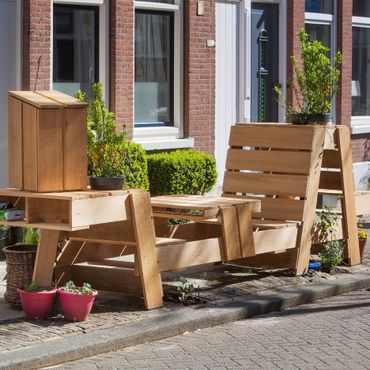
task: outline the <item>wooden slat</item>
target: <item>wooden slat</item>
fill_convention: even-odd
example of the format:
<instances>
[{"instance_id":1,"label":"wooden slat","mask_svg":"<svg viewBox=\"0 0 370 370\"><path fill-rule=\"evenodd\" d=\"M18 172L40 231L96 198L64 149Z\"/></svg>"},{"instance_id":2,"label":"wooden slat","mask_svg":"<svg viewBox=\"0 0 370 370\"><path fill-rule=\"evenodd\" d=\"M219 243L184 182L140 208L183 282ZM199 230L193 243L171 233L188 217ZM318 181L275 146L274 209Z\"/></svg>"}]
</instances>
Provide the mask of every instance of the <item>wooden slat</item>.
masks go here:
<instances>
[{"instance_id":1,"label":"wooden slat","mask_svg":"<svg viewBox=\"0 0 370 370\"><path fill-rule=\"evenodd\" d=\"M240 241L241 256L244 257L255 254L254 240L253 235L252 218L252 214L251 210L249 206L236 206Z\"/></svg>"},{"instance_id":2,"label":"wooden slat","mask_svg":"<svg viewBox=\"0 0 370 370\"><path fill-rule=\"evenodd\" d=\"M189 242L179 245L159 247L156 249L158 261L158 269L162 272L185 268L202 264L219 262L221 261L220 246L218 238Z\"/></svg>"},{"instance_id":3,"label":"wooden slat","mask_svg":"<svg viewBox=\"0 0 370 370\"><path fill-rule=\"evenodd\" d=\"M229 149L227 154L226 169L229 170L253 170L265 172L269 172L293 174L308 174L310 163L310 153L299 151L295 152L260 150Z\"/></svg>"},{"instance_id":4,"label":"wooden slat","mask_svg":"<svg viewBox=\"0 0 370 370\"><path fill-rule=\"evenodd\" d=\"M310 150L312 146L312 141L315 129L320 129L320 128L309 126L302 127L289 126L291 127L274 125L245 124L231 127L229 145L238 147L245 146L249 146L280 149L291 149Z\"/></svg>"},{"instance_id":5,"label":"wooden slat","mask_svg":"<svg viewBox=\"0 0 370 370\"><path fill-rule=\"evenodd\" d=\"M97 261L87 261L87 264L91 265L95 265L99 264L101 266L113 266L127 268L134 269L135 267L135 257L134 254L132 254L128 255L115 257L105 258L101 260Z\"/></svg>"},{"instance_id":6,"label":"wooden slat","mask_svg":"<svg viewBox=\"0 0 370 370\"><path fill-rule=\"evenodd\" d=\"M35 107L40 108L61 108L64 106L63 105L55 101L34 92L30 91L9 91L9 95L18 99Z\"/></svg>"},{"instance_id":7,"label":"wooden slat","mask_svg":"<svg viewBox=\"0 0 370 370\"><path fill-rule=\"evenodd\" d=\"M140 280L131 269L113 267L109 266L105 266L82 264L78 264L71 267L71 274L73 281L77 284L81 284L84 282L89 282L95 289L116 292L125 292L135 294L142 294L142 292Z\"/></svg>"},{"instance_id":8,"label":"wooden slat","mask_svg":"<svg viewBox=\"0 0 370 370\"><path fill-rule=\"evenodd\" d=\"M71 96L58 91L52 90L54 91L36 91L35 93L41 96L45 97L63 105L65 107L71 108L74 107L86 107L88 104L85 102L80 101L75 98Z\"/></svg>"},{"instance_id":9,"label":"wooden slat","mask_svg":"<svg viewBox=\"0 0 370 370\"><path fill-rule=\"evenodd\" d=\"M338 150L337 149L335 150L324 150L323 157L322 167L327 168L333 168L340 169L341 167L340 154Z\"/></svg>"},{"instance_id":10,"label":"wooden slat","mask_svg":"<svg viewBox=\"0 0 370 370\"><path fill-rule=\"evenodd\" d=\"M70 218L70 202L65 200L44 199L30 198L26 198L26 218L27 222L32 223L39 223L43 222L48 223L61 223L71 225Z\"/></svg>"},{"instance_id":11,"label":"wooden slat","mask_svg":"<svg viewBox=\"0 0 370 370\"><path fill-rule=\"evenodd\" d=\"M64 190L87 190L87 153L86 149L87 145L86 109L65 109L64 112L64 169Z\"/></svg>"},{"instance_id":12,"label":"wooden slat","mask_svg":"<svg viewBox=\"0 0 370 370\"><path fill-rule=\"evenodd\" d=\"M87 226L83 226L72 228L69 224L65 223L53 223L47 222L29 223L25 221L7 221L1 220L1 224L8 225L8 226L29 227L38 229L55 230L70 232L87 229L89 227Z\"/></svg>"},{"instance_id":13,"label":"wooden slat","mask_svg":"<svg viewBox=\"0 0 370 370\"><path fill-rule=\"evenodd\" d=\"M8 106L8 143L9 165L9 186L12 187L22 189L23 187L23 152L22 129L22 102L19 100L9 95Z\"/></svg>"},{"instance_id":14,"label":"wooden slat","mask_svg":"<svg viewBox=\"0 0 370 370\"><path fill-rule=\"evenodd\" d=\"M37 112L38 116L37 141L35 141L33 145L37 145L37 161L38 167L37 171L38 181L38 187L35 189L27 189L42 192L63 191L63 159L63 110L57 109L42 109Z\"/></svg>"},{"instance_id":15,"label":"wooden slat","mask_svg":"<svg viewBox=\"0 0 370 370\"><path fill-rule=\"evenodd\" d=\"M288 196L304 196L306 191L307 176L297 175L282 175L270 174L244 173L227 171L225 174L223 186L223 192L234 192L249 193L264 194Z\"/></svg>"},{"instance_id":16,"label":"wooden slat","mask_svg":"<svg viewBox=\"0 0 370 370\"><path fill-rule=\"evenodd\" d=\"M252 222L253 227L261 230L268 229L273 229L288 228L292 227L295 228L297 227L297 223L289 222L285 222L269 220L265 220L253 219Z\"/></svg>"},{"instance_id":17,"label":"wooden slat","mask_svg":"<svg viewBox=\"0 0 370 370\"><path fill-rule=\"evenodd\" d=\"M23 176L23 189L30 191L37 191L38 182L37 175L38 171L37 168L37 164L38 154L36 145L37 141L37 109L31 105L23 103L22 107L23 111L23 135L22 139L23 145L23 167L24 171Z\"/></svg>"},{"instance_id":18,"label":"wooden slat","mask_svg":"<svg viewBox=\"0 0 370 370\"><path fill-rule=\"evenodd\" d=\"M222 209L221 217L222 219L223 240L223 244L222 255L223 261L229 261L242 258L241 250L237 211L236 207L230 207L226 207Z\"/></svg>"},{"instance_id":19,"label":"wooden slat","mask_svg":"<svg viewBox=\"0 0 370 370\"><path fill-rule=\"evenodd\" d=\"M342 189L341 176L341 172L323 171L321 171L320 181L319 185L321 190L322 189L335 190L340 190Z\"/></svg>"},{"instance_id":20,"label":"wooden slat","mask_svg":"<svg viewBox=\"0 0 370 370\"><path fill-rule=\"evenodd\" d=\"M41 229L40 234L39 244L37 250L33 275L33 281L37 282L39 286L46 287L51 286L53 273L54 264L56 258L57 244L59 240L59 231L55 230L47 230Z\"/></svg>"},{"instance_id":21,"label":"wooden slat","mask_svg":"<svg viewBox=\"0 0 370 370\"><path fill-rule=\"evenodd\" d=\"M150 309L159 307L163 305L163 299L162 301L163 292L161 282L161 278L158 270L156 253L155 248L155 234L154 225L151 212L150 197L148 193L144 192L136 192L131 195L131 204L133 223L137 248L137 259L146 308Z\"/></svg>"},{"instance_id":22,"label":"wooden slat","mask_svg":"<svg viewBox=\"0 0 370 370\"><path fill-rule=\"evenodd\" d=\"M255 246L255 254L259 254L287 249L295 248L297 244L297 239L298 227L290 227L288 228L273 229L267 230L257 231L253 233L254 240Z\"/></svg>"}]
</instances>

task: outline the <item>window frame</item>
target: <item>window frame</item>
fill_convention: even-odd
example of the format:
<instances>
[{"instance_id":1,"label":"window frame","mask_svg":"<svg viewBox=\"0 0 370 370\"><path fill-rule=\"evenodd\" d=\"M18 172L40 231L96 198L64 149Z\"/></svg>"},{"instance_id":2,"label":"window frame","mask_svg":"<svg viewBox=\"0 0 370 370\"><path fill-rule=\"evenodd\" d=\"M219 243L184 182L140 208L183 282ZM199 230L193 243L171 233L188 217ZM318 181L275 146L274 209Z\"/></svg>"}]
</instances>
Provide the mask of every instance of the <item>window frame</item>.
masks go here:
<instances>
[{"instance_id":1,"label":"window frame","mask_svg":"<svg viewBox=\"0 0 370 370\"><path fill-rule=\"evenodd\" d=\"M183 73L184 73L183 58L183 1L179 0L175 0L175 4L141 1L134 1L134 6L135 10L144 10L160 12L173 12L173 31L174 29L173 40L173 99L172 103L173 115L173 126L143 127L133 127L133 140L141 144L148 150L154 148L163 149L170 148L187 147L192 146L193 140L184 139L181 144L179 139L183 137L184 128L183 127L183 90L184 84Z\"/></svg>"}]
</instances>

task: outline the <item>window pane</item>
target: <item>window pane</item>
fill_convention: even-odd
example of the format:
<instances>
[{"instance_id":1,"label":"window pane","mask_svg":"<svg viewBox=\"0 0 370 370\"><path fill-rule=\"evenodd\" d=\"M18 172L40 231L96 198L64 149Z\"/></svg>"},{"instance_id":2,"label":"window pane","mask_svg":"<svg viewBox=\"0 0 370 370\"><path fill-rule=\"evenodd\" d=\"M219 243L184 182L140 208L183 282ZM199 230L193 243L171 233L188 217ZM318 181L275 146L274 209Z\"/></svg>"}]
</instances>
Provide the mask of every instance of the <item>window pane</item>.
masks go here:
<instances>
[{"instance_id":1,"label":"window pane","mask_svg":"<svg viewBox=\"0 0 370 370\"><path fill-rule=\"evenodd\" d=\"M332 0L306 0L305 3L305 12L322 13L333 14L334 12L334 1Z\"/></svg>"},{"instance_id":2,"label":"window pane","mask_svg":"<svg viewBox=\"0 0 370 370\"><path fill-rule=\"evenodd\" d=\"M310 40L317 40L321 42L322 42L322 44L330 49L331 47L331 38L330 25L323 25L306 23L305 26L306 32L309 34Z\"/></svg>"},{"instance_id":3,"label":"window pane","mask_svg":"<svg viewBox=\"0 0 370 370\"><path fill-rule=\"evenodd\" d=\"M368 0L353 0L353 16L368 17L370 17L370 1Z\"/></svg>"},{"instance_id":4,"label":"window pane","mask_svg":"<svg viewBox=\"0 0 370 370\"><path fill-rule=\"evenodd\" d=\"M172 84L173 54L172 50L173 20L173 13L138 11L135 18L135 124L172 124Z\"/></svg>"},{"instance_id":5,"label":"window pane","mask_svg":"<svg viewBox=\"0 0 370 370\"><path fill-rule=\"evenodd\" d=\"M91 85L98 80L98 7L83 7L54 4L53 35L53 88L71 95L80 89L91 95Z\"/></svg>"},{"instance_id":6,"label":"window pane","mask_svg":"<svg viewBox=\"0 0 370 370\"><path fill-rule=\"evenodd\" d=\"M370 29L364 28L353 27L353 43L352 66L352 116L370 116L370 70L368 61L370 60Z\"/></svg>"}]
</instances>

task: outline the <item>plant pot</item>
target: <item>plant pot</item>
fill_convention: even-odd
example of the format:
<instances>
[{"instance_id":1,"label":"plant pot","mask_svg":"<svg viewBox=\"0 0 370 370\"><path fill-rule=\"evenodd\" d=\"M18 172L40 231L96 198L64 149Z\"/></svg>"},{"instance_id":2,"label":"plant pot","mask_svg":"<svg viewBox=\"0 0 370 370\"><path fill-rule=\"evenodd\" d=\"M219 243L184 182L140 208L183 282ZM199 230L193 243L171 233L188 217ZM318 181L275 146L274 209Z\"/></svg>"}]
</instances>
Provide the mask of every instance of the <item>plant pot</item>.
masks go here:
<instances>
[{"instance_id":1,"label":"plant pot","mask_svg":"<svg viewBox=\"0 0 370 370\"><path fill-rule=\"evenodd\" d=\"M362 263L364 255L365 246L367 241L367 239L359 239L359 243L360 257L361 263Z\"/></svg>"},{"instance_id":2,"label":"plant pot","mask_svg":"<svg viewBox=\"0 0 370 370\"><path fill-rule=\"evenodd\" d=\"M123 185L125 181L125 177L90 177L90 186L92 190L119 190L123 188Z\"/></svg>"},{"instance_id":3,"label":"plant pot","mask_svg":"<svg viewBox=\"0 0 370 370\"><path fill-rule=\"evenodd\" d=\"M35 292L27 292L23 290L18 288L17 291L19 293L21 301L23 310L27 319L32 320L42 320L46 319L52 308L57 289L47 291Z\"/></svg>"},{"instance_id":4,"label":"plant pot","mask_svg":"<svg viewBox=\"0 0 370 370\"><path fill-rule=\"evenodd\" d=\"M313 114L297 113L295 114L291 114L290 117L292 123L294 124L307 125L311 125L320 124L325 125L329 123L330 121L330 114Z\"/></svg>"},{"instance_id":5,"label":"plant pot","mask_svg":"<svg viewBox=\"0 0 370 370\"><path fill-rule=\"evenodd\" d=\"M88 295L84 294L79 294L67 292L61 287L58 291L60 298L60 303L62 311L66 320L75 321L86 321L90 312L92 308L95 297L98 293L95 289L92 294Z\"/></svg>"},{"instance_id":6,"label":"plant pot","mask_svg":"<svg viewBox=\"0 0 370 370\"><path fill-rule=\"evenodd\" d=\"M37 248L37 245L14 245L3 248L6 258L6 266L7 264L6 273L7 274L6 281L6 291L4 295L5 301L10 304L20 304L20 299L16 288L22 289L30 283L31 283L32 279Z\"/></svg>"}]
</instances>

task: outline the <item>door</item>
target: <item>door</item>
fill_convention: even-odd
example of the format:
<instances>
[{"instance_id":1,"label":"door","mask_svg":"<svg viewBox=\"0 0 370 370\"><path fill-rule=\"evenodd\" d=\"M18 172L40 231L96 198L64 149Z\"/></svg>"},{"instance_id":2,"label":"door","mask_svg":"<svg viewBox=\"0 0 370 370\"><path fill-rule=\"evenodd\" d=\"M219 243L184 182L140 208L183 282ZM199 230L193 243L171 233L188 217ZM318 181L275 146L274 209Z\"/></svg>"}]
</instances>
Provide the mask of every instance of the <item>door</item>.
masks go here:
<instances>
[{"instance_id":1,"label":"door","mask_svg":"<svg viewBox=\"0 0 370 370\"><path fill-rule=\"evenodd\" d=\"M238 112L240 75L239 74L239 52L240 48L239 39L239 19L240 3L221 1L216 1L216 101L216 106L215 111L216 115L215 124L215 154L218 176L218 186L222 186L227 151L229 134L231 125L238 121L239 116Z\"/></svg>"},{"instance_id":2,"label":"door","mask_svg":"<svg viewBox=\"0 0 370 370\"><path fill-rule=\"evenodd\" d=\"M279 79L279 4L252 3L251 20L251 122L278 122L278 107L277 96L273 90L273 86L278 83Z\"/></svg>"},{"instance_id":3,"label":"door","mask_svg":"<svg viewBox=\"0 0 370 370\"><path fill-rule=\"evenodd\" d=\"M0 171L0 187L8 187L8 147L7 143L8 131L8 90L16 90L20 87L17 84L17 47L18 43L17 36L17 1L8 1L0 1L0 44L2 48L2 52L0 54L0 113L0 156L1 160Z\"/></svg>"}]
</instances>

